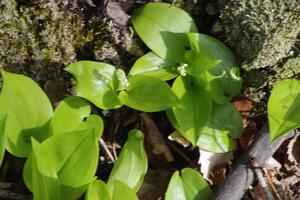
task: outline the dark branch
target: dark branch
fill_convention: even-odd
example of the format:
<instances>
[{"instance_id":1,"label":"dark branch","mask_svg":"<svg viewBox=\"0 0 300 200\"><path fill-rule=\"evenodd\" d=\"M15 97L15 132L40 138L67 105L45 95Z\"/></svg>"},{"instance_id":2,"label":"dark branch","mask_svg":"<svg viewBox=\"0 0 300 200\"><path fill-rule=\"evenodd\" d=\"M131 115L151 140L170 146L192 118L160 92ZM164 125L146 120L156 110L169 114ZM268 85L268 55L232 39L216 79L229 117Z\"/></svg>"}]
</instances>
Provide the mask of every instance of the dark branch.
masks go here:
<instances>
[{"instance_id":1,"label":"dark branch","mask_svg":"<svg viewBox=\"0 0 300 200\"><path fill-rule=\"evenodd\" d=\"M231 173L227 176L225 180L219 188L215 195L215 200L240 200L243 196L246 191L252 183L254 179L255 175L253 171L253 167L251 163L251 159L253 158L257 161L257 166L262 166L275 152L279 147L286 139L291 137L295 134L294 130L287 133L282 136L272 143L270 143L269 129L267 123L259 132L257 137L253 144L250 147L248 151L243 154L236 164Z\"/></svg>"}]
</instances>

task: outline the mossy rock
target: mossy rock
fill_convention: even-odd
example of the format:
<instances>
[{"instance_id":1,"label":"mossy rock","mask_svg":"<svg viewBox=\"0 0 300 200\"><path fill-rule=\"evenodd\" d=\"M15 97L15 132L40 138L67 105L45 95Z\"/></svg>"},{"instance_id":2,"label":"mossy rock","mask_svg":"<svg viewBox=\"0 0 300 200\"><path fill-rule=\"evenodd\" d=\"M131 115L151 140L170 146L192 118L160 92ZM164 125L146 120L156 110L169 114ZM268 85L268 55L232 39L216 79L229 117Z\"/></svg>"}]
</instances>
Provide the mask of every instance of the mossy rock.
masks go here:
<instances>
[{"instance_id":1,"label":"mossy rock","mask_svg":"<svg viewBox=\"0 0 300 200\"><path fill-rule=\"evenodd\" d=\"M129 67L137 57L144 53L133 36L132 30L128 27L121 27L115 24L113 21L99 15L97 10L83 1L74 1L70 0L60 1L40 0L32 1L10 0L4 0L0 2L0 67L13 72L25 74L36 80L46 91L48 95L53 96L54 102L63 98L71 87L70 78L63 70L65 66L77 60L94 60L108 62L122 68Z\"/></svg>"}]
</instances>

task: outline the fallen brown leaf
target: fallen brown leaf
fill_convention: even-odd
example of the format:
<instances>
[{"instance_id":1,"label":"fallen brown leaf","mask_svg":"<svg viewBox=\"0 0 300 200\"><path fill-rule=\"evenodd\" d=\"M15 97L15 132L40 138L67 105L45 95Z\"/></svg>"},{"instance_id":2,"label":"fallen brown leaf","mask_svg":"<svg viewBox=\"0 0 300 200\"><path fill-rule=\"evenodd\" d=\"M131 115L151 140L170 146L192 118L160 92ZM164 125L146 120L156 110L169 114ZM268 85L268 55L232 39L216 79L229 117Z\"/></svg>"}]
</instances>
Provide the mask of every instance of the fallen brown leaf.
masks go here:
<instances>
[{"instance_id":1,"label":"fallen brown leaf","mask_svg":"<svg viewBox=\"0 0 300 200\"><path fill-rule=\"evenodd\" d=\"M157 162L162 163L163 158L159 157L159 156L163 156L167 162L173 162L174 160L173 156L168 147L165 141L165 139L162 135L155 123L150 117L148 114L144 113L140 113L141 125L141 130L144 132L145 136L145 146L149 160L153 159L153 162Z\"/></svg>"},{"instance_id":2,"label":"fallen brown leaf","mask_svg":"<svg viewBox=\"0 0 300 200\"><path fill-rule=\"evenodd\" d=\"M139 199L144 200L155 200L163 197L167 189L170 179L172 175L172 172L166 170L160 169L149 169L146 175L145 176L144 181L141 187L138 192L138 195Z\"/></svg>"}]
</instances>

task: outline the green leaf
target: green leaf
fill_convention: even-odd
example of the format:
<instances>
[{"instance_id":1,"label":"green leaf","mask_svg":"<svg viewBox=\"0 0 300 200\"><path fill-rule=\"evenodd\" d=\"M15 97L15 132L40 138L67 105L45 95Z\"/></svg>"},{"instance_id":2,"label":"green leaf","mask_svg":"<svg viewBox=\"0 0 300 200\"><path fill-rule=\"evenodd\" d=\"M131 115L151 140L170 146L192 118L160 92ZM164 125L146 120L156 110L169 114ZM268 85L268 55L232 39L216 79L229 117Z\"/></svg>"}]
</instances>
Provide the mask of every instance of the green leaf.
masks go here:
<instances>
[{"instance_id":1,"label":"green leaf","mask_svg":"<svg viewBox=\"0 0 300 200\"><path fill-rule=\"evenodd\" d=\"M270 136L272 141L273 141L280 136L285 133L292 129L300 127L300 80L292 79L288 79L278 83L274 88L271 93L268 103L268 114L270 130Z\"/></svg>"},{"instance_id":2,"label":"green leaf","mask_svg":"<svg viewBox=\"0 0 300 200\"><path fill-rule=\"evenodd\" d=\"M187 76L185 77L178 77L173 84L172 88L175 93L180 99L180 106L174 107L167 112L167 116L175 128L187 139L193 144L195 145L198 138L201 130L205 127L210 117L212 106L212 100L209 92L205 89L191 77Z\"/></svg>"},{"instance_id":3,"label":"green leaf","mask_svg":"<svg viewBox=\"0 0 300 200\"><path fill-rule=\"evenodd\" d=\"M209 122L205 128L201 132L198 139L197 144L198 147L207 151L218 153L226 152L234 150L235 146L235 142L234 142L233 138L238 138L242 134L243 130L242 119L238 111L234 107L231 103L230 103L220 105L218 104L213 104L213 107Z\"/></svg>"},{"instance_id":4,"label":"green leaf","mask_svg":"<svg viewBox=\"0 0 300 200\"><path fill-rule=\"evenodd\" d=\"M114 188L112 198L112 200L138 200L138 198L135 193L135 191L122 182L118 180L115 180L114 183Z\"/></svg>"},{"instance_id":5,"label":"green leaf","mask_svg":"<svg viewBox=\"0 0 300 200\"><path fill-rule=\"evenodd\" d=\"M32 191L34 195L34 200L51 200L55 199L60 200L60 186L58 181L56 172L52 160L48 160L47 158L49 154L48 153L48 152L40 148L40 144L33 139L32 142L32 147L33 151L32 156L32 171L28 172L31 176L32 182Z\"/></svg>"},{"instance_id":6,"label":"green leaf","mask_svg":"<svg viewBox=\"0 0 300 200\"><path fill-rule=\"evenodd\" d=\"M81 198L78 197L80 197L87 191L90 184L86 184L78 187L73 187L62 185L61 186L61 199L73 200L77 200Z\"/></svg>"},{"instance_id":7,"label":"green leaf","mask_svg":"<svg viewBox=\"0 0 300 200\"><path fill-rule=\"evenodd\" d=\"M122 182L132 189L133 189L136 193L142 183L144 175L146 174L147 168L147 159L143 144L144 140L144 136L142 132L135 129L130 131L128 139L122 149L117 161L114 166L110 175L108 182L108 186L110 191L112 191L116 180L118 180Z\"/></svg>"},{"instance_id":8,"label":"green leaf","mask_svg":"<svg viewBox=\"0 0 300 200\"><path fill-rule=\"evenodd\" d=\"M187 37L185 33L188 32L197 32L196 26L192 18L183 10L177 7L164 3L149 3L144 6L135 10L132 16L132 21L134 28L138 34L147 46L160 57L174 62L182 62L184 58L184 54L189 44Z\"/></svg>"},{"instance_id":9,"label":"green leaf","mask_svg":"<svg viewBox=\"0 0 300 200\"><path fill-rule=\"evenodd\" d=\"M209 186L198 172L192 169L186 168L182 170L181 174L180 175L178 171L174 173L172 177L167 190L165 199L168 200L194 200L198 199L205 200L209 200L213 198L213 195L211 190Z\"/></svg>"},{"instance_id":10,"label":"green leaf","mask_svg":"<svg viewBox=\"0 0 300 200\"><path fill-rule=\"evenodd\" d=\"M136 75L129 78L129 87L124 91L120 91L119 98L122 103L134 109L146 112L156 112L164 110L176 105L179 101L177 97L167 83L160 79L148 76Z\"/></svg>"},{"instance_id":11,"label":"green leaf","mask_svg":"<svg viewBox=\"0 0 300 200\"><path fill-rule=\"evenodd\" d=\"M201 79L209 83L210 91L211 89L212 96L215 102L221 104L229 102L240 90L242 85L242 80L239 74L239 70L236 66L235 58L233 54L223 43L216 39L212 37L203 34L195 33L189 33L187 34L191 44L192 50L186 53L188 65L188 72L199 79Z\"/></svg>"},{"instance_id":12,"label":"green leaf","mask_svg":"<svg viewBox=\"0 0 300 200\"><path fill-rule=\"evenodd\" d=\"M213 98L216 103L221 104L228 103L232 98L238 94L242 86L242 79L239 75L239 68L235 67L231 67L223 65L220 65L210 70L205 72L206 79L209 81L209 85L212 95Z\"/></svg>"},{"instance_id":13,"label":"green leaf","mask_svg":"<svg viewBox=\"0 0 300 200\"><path fill-rule=\"evenodd\" d=\"M176 64L172 62L167 61L161 58L153 52L150 52L145 55L141 57L135 62L130 71L128 77L133 76L139 74L155 77L159 78L163 80L169 80L174 78L179 74L176 70Z\"/></svg>"},{"instance_id":14,"label":"green leaf","mask_svg":"<svg viewBox=\"0 0 300 200\"><path fill-rule=\"evenodd\" d=\"M49 100L46 95L38 85L32 80L22 75L15 74L7 72L3 70L1 71L3 78L4 82L0 96L0 113L6 113L9 115L7 117L5 133L8 140L7 145L7 150L14 155L20 157L26 157L30 154L31 150L31 144L30 138L26 140L24 135L24 131L34 132L34 129L38 129L46 125L53 114L52 106ZM34 134L39 134L42 139L48 132L46 131L40 131Z\"/></svg>"},{"instance_id":15,"label":"green leaf","mask_svg":"<svg viewBox=\"0 0 300 200\"><path fill-rule=\"evenodd\" d=\"M6 124L7 114L1 114L0 117L0 165L1 167L2 163L4 157L6 145L6 143L5 128Z\"/></svg>"},{"instance_id":16,"label":"green leaf","mask_svg":"<svg viewBox=\"0 0 300 200\"><path fill-rule=\"evenodd\" d=\"M65 70L71 73L77 80L76 93L80 96L88 100L94 104L98 107L104 109L112 109L117 108L121 106L116 92L119 86L119 82L116 76L116 71L115 67L105 63L89 61L80 61L70 65L65 68Z\"/></svg>"},{"instance_id":17,"label":"green leaf","mask_svg":"<svg viewBox=\"0 0 300 200\"><path fill-rule=\"evenodd\" d=\"M220 52L222 52L222 47L221 49L218 45L220 42L213 38L202 34L196 33L187 33L187 36L189 40L191 46L191 50L186 52L185 56L188 66L188 73L192 75L197 76L201 74L204 71L216 66L223 61L221 59L222 57L222 53L220 56Z\"/></svg>"},{"instance_id":18,"label":"green leaf","mask_svg":"<svg viewBox=\"0 0 300 200\"><path fill-rule=\"evenodd\" d=\"M52 118L51 123L52 134L54 135L73 130L87 117L88 117L91 111L90 105L84 100L78 97L72 96L61 101L57 108L55 110L54 114Z\"/></svg>"},{"instance_id":19,"label":"green leaf","mask_svg":"<svg viewBox=\"0 0 300 200\"><path fill-rule=\"evenodd\" d=\"M67 132L52 136L39 145L41 150L48 153L46 157L38 157L41 163L47 163L47 160L52 162L54 166L55 171L58 175L59 184L75 188L88 184L92 181L97 168L99 151L98 140L98 135L93 128L93 130L87 129L89 130ZM32 167L32 163L30 163L30 159L28 159L25 165L24 170L24 180L28 188L32 188L32 181L30 178Z\"/></svg>"},{"instance_id":20,"label":"green leaf","mask_svg":"<svg viewBox=\"0 0 300 200\"><path fill-rule=\"evenodd\" d=\"M99 138L101 137L103 133L104 125L103 121L101 117L95 114L92 114L84 121L76 127L75 131L76 130L84 130L89 129L94 131L95 135L95 137Z\"/></svg>"},{"instance_id":21,"label":"green leaf","mask_svg":"<svg viewBox=\"0 0 300 200\"><path fill-rule=\"evenodd\" d=\"M91 183L85 196L85 200L111 200L109 192L105 183L100 180L95 180L95 181ZM119 193L120 197L121 196L125 195L123 193Z\"/></svg>"}]
</instances>

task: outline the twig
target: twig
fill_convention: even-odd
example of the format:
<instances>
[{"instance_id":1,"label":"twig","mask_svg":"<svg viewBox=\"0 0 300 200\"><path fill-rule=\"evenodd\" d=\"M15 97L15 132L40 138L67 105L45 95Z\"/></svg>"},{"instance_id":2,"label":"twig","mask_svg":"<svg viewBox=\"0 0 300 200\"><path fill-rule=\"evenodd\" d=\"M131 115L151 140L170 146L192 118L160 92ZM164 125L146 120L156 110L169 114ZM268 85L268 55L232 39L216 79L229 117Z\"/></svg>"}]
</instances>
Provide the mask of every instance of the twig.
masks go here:
<instances>
[{"instance_id":1,"label":"twig","mask_svg":"<svg viewBox=\"0 0 300 200\"><path fill-rule=\"evenodd\" d=\"M113 154L116 160L117 160L118 156L116 151L117 145L114 141L112 145L113 149Z\"/></svg>"},{"instance_id":2,"label":"twig","mask_svg":"<svg viewBox=\"0 0 300 200\"><path fill-rule=\"evenodd\" d=\"M258 180L260 185L263 189L267 197L267 200L274 200L274 198L269 188L268 184L267 184L261 169L257 164L256 160L254 159L256 158L252 158L251 160L251 164L252 162L254 172Z\"/></svg>"},{"instance_id":3,"label":"twig","mask_svg":"<svg viewBox=\"0 0 300 200\"><path fill-rule=\"evenodd\" d=\"M113 163L115 163L115 159L109 150L106 144L102 138L101 137L99 141L101 146L105 151L106 153Z\"/></svg>"},{"instance_id":4,"label":"twig","mask_svg":"<svg viewBox=\"0 0 300 200\"><path fill-rule=\"evenodd\" d=\"M295 129L285 134L272 143L270 142L270 138L268 124L266 123L261 130L260 130L256 139L250 147L248 151L244 153L238 161L233 169L222 184L218 189L215 195L215 200L240 200L243 196L245 192L251 185L255 177L250 160L251 158L255 158L258 166L263 166L264 162L273 155L282 143L282 142L291 137L295 134Z\"/></svg>"},{"instance_id":5,"label":"twig","mask_svg":"<svg viewBox=\"0 0 300 200\"><path fill-rule=\"evenodd\" d=\"M281 198L272 181L269 174L268 175L268 171L264 168L263 169L264 173L267 180L268 180L269 184L274 192L278 200L281 200Z\"/></svg>"},{"instance_id":6,"label":"twig","mask_svg":"<svg viewBox=\"0 0 300 200\"><path fill-rule=\"evenodd\" d=\"M182 152L171 142L167 140L165 140L170 147L174 150L183 158L190 163L193 163L193 161L187 156Z\"/></svg>"}]
</instances>

